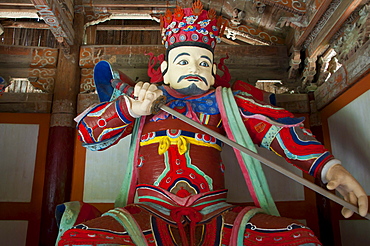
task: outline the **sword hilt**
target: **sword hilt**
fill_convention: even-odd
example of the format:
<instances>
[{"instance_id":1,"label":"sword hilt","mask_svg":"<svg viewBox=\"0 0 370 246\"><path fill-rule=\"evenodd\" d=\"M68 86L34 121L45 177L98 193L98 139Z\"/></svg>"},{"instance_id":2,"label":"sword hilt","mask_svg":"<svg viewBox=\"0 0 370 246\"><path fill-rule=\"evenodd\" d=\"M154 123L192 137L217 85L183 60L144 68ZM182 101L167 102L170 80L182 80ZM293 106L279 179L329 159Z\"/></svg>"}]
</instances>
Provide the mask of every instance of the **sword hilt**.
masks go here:
<instances>
[{"instance_id":1,"label":"sword hilt","mask_svg":"<svg viewBox=\"0 0 370 246\"><path fill-rule=\"evenodd\" d=\"M161 108L166 102L167 97L162 95L160 96L154 101L153 102L152 107L151 105L151 110L150 110L152 114L156 114L160 112L161 110Z\"/></svg>"}]
</instances>

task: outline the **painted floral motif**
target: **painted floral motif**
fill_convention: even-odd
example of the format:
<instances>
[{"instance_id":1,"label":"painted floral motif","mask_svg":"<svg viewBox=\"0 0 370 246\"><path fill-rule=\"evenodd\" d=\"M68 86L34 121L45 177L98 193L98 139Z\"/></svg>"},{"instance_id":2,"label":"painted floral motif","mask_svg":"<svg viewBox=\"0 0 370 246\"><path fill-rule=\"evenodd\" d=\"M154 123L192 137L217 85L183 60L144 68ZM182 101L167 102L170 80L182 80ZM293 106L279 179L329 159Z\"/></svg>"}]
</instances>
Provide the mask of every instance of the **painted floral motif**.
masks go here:
<instances>
[{"instance_id":1,"label":"painted floral motif","mask_svg":"<svg viewBox=\"0 0 370 246\"><path fill-rule=\"evenodd\" d=\"M210 19L206 19L206 20L199 21L198 23L201 27L205 27L209 25L207 24L209 24L211 20Z\"/></svg>"},{"instance_id":2,"label":"painted floral motif","mask_svg":"<svg viewBox=\"0 0 370 246\"><path fill-rule=\"evenodd\" d=\"M192 15L190 16L184 17L186 21L187 24L191 25L195 23L195 22L198 18L198 16Z\"/></svg>"},{"instance_id":3,"label":"painted floral motif","mask_svg":"<svg viewBox=\"0 0 370 246\"><path fill-rule=\"evenodd\" d=\"M80 93L87 93L95 90L95 85L93 77L93 69L89 68L82 68L81 71L81 76L80 89Z\"/></svg>"},{"instance_id":4,"label":"painted floral motif","mask_svg":"<svg viewBox=\"0 0 370 246\"><path fill-rule=\"evenodd\" d=\"M185 24L187 23L182 22L179 22L178 27L181 28L187 25Z\"/></svg>"},{"instance_id":5,"label":"painted floral motif","mask_svg":"<svg viewBox=\"0 0 370 246\"><path fill-rule=\"evenodd\" d=\"M183 30L187 32L191 31L195 31L197 29L193 26L190 25L188 26Z\"/></svg>"},{"instance_id":6,"label":"painted floral motif","mask_svg":"<svg viewBox=\"0 0 370 246\"><path fill-rule=\"evenodd\" d=\"M47 68L56 67L58 52L58 50L56 49L42 49L35 48L32 52L32 58L31 67L43 67Z\"/></svg>"},{"instance_id":7,"label":"painted floral motif","mask_svg":"<svg viewBox=\"0 0 370 246\"><path fill-rule=\"evenodd\" d=\"M202 29L196 30L196 31L201 34L206 35L208 34L208 31L204 28L200 28Z\"/></svg>"},{"instance_id":8,"label":"painted floral motif","mask_svg":"<svg viewBox=\"0 0 370 246\"><path fill-rule=\"evenodd\" d=\"M175 27L176 26L176 22L174 21L169 25L168 25L167 29L171 29Z\"/></svg>"}]
</instances>

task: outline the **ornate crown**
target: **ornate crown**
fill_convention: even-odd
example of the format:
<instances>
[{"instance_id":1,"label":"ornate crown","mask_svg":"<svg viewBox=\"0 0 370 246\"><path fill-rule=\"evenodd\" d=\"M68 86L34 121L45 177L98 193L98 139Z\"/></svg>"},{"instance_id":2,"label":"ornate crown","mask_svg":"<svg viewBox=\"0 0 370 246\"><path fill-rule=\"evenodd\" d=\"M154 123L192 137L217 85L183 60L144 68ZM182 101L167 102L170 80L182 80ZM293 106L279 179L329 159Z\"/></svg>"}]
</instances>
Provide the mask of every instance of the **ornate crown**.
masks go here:
<instances>
[{"instance_id":1,"label":"ornate crown","mask_svg":"<svg viewBox=\"0 0 370 246\"><path fill-rule=\"evenodd\" d=\"M165 15L161 17L161 26L163 41L163 43L167 49L183 45L196 45L208 48L213 51L217 42L221 42L219 35L222 35L223 31L222 24L222 20L221 16L216 19L216 13L214 9L210 9L209 11L203 9L203 4L199 1L194 2L192 8L181 9L178 5L173 14L168 8Z\"/></svg>"}]
</instances>

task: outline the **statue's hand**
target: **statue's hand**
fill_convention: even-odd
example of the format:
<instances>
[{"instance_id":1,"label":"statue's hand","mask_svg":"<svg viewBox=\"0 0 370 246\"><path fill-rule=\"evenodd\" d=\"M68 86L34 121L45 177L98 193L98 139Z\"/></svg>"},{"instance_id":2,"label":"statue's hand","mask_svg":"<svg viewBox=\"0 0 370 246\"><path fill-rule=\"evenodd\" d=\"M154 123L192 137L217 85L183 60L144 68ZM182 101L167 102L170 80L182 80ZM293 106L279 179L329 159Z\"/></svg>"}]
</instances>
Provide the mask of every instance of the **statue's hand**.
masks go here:
<instances>
[{"instance_id":1,"label":"statue's hand","mask_svg":"<svg viewBox=\"0 0 370 246\"><path fill-rule=\"evenodd\" d=\"M135 85L134 90L134 99L130 98L131 105L130 110L132 113L138 116L149 115L151 114L151 108L153 103L157 98L163 94L163 92L159 89L158 89L156 85L148 83L139 82Z\"/></svg>"},{"instance_id":2,"label":"statue's hand","mask_svg":"<svg viewBox=\"0 0 370 246\"><path fill-rule=\"evenodd\" d=\"M362 216L366 216L368 209L368 198L363 188L353 176L341 165L337 164L329 168L329 169L326 175L327 180L329 180L327 187L330 191L336 189L344 198L348 202L358 207L359 209L359 214ZM352 216L354 212L346 208L342 208L342 214L346 219Z\"/></svg>"}]
</instances>

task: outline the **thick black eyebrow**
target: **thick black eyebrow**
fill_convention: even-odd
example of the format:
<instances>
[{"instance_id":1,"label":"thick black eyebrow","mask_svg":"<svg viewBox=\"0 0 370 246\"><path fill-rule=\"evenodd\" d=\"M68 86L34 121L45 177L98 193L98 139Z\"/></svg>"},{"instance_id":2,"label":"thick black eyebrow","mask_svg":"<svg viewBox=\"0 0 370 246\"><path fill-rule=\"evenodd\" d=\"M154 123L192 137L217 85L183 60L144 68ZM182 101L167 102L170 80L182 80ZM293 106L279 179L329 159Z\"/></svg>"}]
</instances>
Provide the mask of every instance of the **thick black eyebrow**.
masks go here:
<instances>
[{"instance_id":1,"label":"thick black eyebrow","mask_svg":"<svg viewBox=\"0 0 370 246\"><path fill-rule=\"evenodd\" d=\"M207 56L203 55L202 57L201 55L201 58L205 58L205 59L209 60L210 63L212 63L211 59Z\"/></svg>"},{"instance_id":2,"label":"thick black eyebrow","mask_svg":"<svg viewBox=\"0 0 370 246\"><path fill-rule=\"evenodd\" d=\"M190 56L190 54L185 52L178 54L173 60L173 64L175 61L179 56L186 55Z\"/></svg>"}]
</instances>

